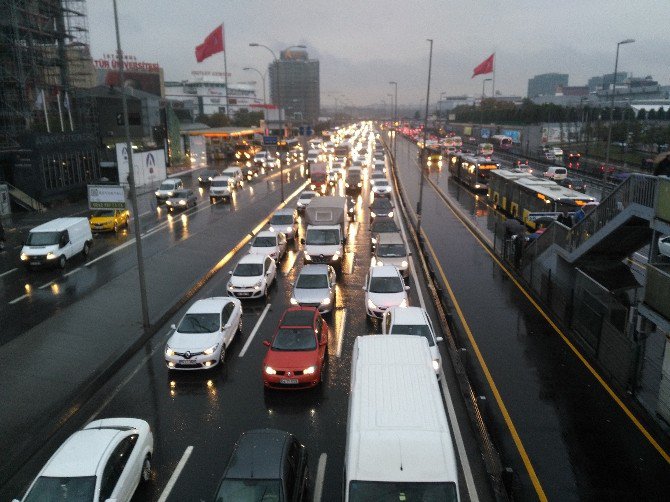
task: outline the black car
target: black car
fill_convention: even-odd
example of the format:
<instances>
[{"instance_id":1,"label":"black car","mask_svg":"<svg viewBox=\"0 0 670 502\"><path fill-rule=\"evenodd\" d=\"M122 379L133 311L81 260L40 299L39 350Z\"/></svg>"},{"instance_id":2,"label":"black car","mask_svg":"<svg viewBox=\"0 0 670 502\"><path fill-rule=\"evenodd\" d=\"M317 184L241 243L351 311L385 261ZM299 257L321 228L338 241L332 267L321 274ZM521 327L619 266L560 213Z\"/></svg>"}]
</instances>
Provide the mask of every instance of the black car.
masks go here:
<instances>
[{"instance_id":1,"label":"black car","mask_svg":"<svg viewBox=\"0 0 670 502\"><path fill-rule=\"evenodd\" d=\"M375 198L370 207L370 217L371 221L378 217L388 217L392 218L394 214L394 209L393 205L389 199L385 198Z\"/></svg>"},{"instance_id":2,"label":"black car","mask_svg":"<svg viewBox=\"0 0 670 502\"><path fill-rule=\"evenodd\" d=\"M565 187L582 193L586 193L586 185L584 181L580 179L568 177L562 180L558 180L556 182Z\"/></svg>"},{"instance_id":3,"label":"black car","mask_svg":"<svg viewBox=\"0 0 670 502\"><path fill-rule=\"evenodd\" d=\"M308 497L308 471L307 467L308 455L305 447L290 433L272 429L255 429L242 434L236 443L215 496L214 502L225 502L241 500L257 501L298 502Z\"/></svg>"},{"instance_id":4,"label":"black car","mask_svg":"<svg viewBox=\"0 0 670 502\"><path fill-rule=\"evenodd\" d=\"M213 178L220 175L219 171L212 169L205 169L198 174L198 180L199 184L204 185L209 185Z\"/></svg>"},{"instance_id":5,"label":"black car","mask_svg":"<svg viewBox=\"0 0 670 502\"><path fill-rule=\"evenodd\" d=\"M373 249L376 247L376 243L378 239L378 235L382 233L399 233L400 231L393 218L385 217L377 217L372 223L370 227L371 237L371 249L375 250Z\"/></svg>"}]
</instances>

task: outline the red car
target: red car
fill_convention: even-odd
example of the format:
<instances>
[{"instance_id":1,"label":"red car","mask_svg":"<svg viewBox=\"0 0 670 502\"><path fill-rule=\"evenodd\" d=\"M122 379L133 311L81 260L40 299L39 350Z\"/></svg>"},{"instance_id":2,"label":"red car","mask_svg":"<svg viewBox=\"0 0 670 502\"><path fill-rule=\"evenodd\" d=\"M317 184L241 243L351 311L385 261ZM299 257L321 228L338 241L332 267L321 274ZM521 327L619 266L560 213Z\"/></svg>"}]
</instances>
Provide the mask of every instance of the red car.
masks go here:
<instances>
[{"instance_id":1,"label":"red car","mask_svg":"<svg viewBox=\"0 0 670 502\"><path fill-rule=\"evenodd\" d=\"M263 342L269 348L263 362L263 380L265 388L282 389L301 389L315 387L321 382L328 345L329 328L315 307L296 307L287 309L282 316L277 330L271 342L267 340Z\"/></svg>"}]
</instances>

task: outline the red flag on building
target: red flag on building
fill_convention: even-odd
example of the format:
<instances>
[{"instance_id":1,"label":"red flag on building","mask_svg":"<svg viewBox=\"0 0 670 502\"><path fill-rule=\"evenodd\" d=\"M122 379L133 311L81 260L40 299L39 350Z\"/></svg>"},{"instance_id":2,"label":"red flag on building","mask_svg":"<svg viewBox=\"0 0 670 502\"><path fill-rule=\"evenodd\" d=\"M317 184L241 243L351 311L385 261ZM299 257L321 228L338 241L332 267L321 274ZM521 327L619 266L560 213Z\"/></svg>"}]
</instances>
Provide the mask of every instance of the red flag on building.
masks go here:
<instances>
[{"instance_id":1,"label":"red flag on building","mask_svg":"<svg viewBox=\"0 0 670 502\"><path fill-rule=\"evenodd\" d=\"M474 68L472 77L482 74L487 74L493 72L494 64L494 60L495 52L475 68Z\"/></svg>"},{"instance_id":2,"label":"red flag on building","mask_svg":"<svg viewBox=\"0 0 670 502\"><path fill-rule=\"evenodd\" d=\"M196 59L198 63L203 61L214 54L225 51L224 44L223 25L220 25L205 38L204 42L196 47L195 50Z\"/></svg>"}]
</instances>

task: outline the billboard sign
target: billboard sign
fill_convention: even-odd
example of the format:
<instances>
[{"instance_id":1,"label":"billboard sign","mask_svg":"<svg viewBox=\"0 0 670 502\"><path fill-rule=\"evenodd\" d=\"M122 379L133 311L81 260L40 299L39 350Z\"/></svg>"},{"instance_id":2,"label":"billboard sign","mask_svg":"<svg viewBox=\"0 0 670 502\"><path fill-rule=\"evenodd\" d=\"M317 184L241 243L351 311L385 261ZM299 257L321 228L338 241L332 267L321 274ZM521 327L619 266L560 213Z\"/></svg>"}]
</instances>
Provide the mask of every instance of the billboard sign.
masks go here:
<instances>
[{"instance_id":1,"label":"billboard sign","mask_svg":"<svg viewBox=\"0 0 670 502\"><path fill-rule=\"evenodd\" d=\"M119 185L88 185L88 197L89 209L125 209L126 204L124 188Z\"/></svg>"},{"instance_id":2,"label":"billboard sign","mask_svg":"<svg viewBox=\"0 0 670 502\"><path fill-rule=\"evenodd\" d=\"M481 131L481 138L486 139L490 137L491 136L490 129L488 128L482 128Z\"/></svg>"},{"instance_id":3,"label":"billboard sign","mask_svg":"<svg viewBox=\"0 0 670 502\"><path fill-rule=\"evenodd\" d=\"M516 144L520 144L521 142L521 135L520 131L516 130L512 130L502 129L500 134L507 136L511 138L513 143Z\"/></svg>"},{"instance_id":4,"label":"billboard sign","mask_svg":"<svg viewBox=\"0 0 670 502\"><path fill-rule=\"evenodd\" d=\"M164 180L167 176L165 153L163 149L140 152L133 152L133 167L135 186L141 186L152 185L157 182ZM116 143L116 151L119 180L122 185L129 185L129 168L127 150L125 143Z\"/></svg>"}]
</instances>

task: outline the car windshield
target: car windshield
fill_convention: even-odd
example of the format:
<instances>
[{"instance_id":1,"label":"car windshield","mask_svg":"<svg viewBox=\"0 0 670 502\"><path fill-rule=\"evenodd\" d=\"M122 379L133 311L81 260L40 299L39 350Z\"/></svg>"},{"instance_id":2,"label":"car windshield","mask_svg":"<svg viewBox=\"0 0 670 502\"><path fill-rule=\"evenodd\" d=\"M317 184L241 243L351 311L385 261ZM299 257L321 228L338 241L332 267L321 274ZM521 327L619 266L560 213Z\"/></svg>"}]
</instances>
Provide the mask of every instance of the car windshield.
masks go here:
<instances>
[{"instance_id":1,"label":"car windshield","mask_svg":"<svg viewBox=\"0 0 670 502\"><path fill-rule=\"evenodd\" d=\"M399 501L410 502L454 502L458 500L454 482L392 482L358 481L350 481L349 490L349 502L395 502Z\"/></svg>"},{"instance_id":2,"label":"car windshield","mask_svg":"<svg viewBox=\"0 0 670 502\"><path fill-rule=\"evenodd\" d=\"M391 334L404 334L408 335L421 336L425 337L428 341L429 346L434 346L434 339L432 334L428 325L422 324L424 325L401 325L397 324L392 326L391 330Z\"/></svg>"},{"instance_id":3,"label":"car windshield","mask_svg":"<svg viewBox=\"0 0 670 502\"><path fill-rule=\"evenodd\" d=\"M259 276L263 275L263 265L255 263L241 263L236 266L233 274L234 276L245 277Z\"/></svg>"},{"instance_id":4,"label":"car windshield","mask_svg":"<svg viewBox=\"0 0 670 502\"><path fill-rule=\"evenodd\" d=\"M178 333L191 333L195 334L202 333L212 333L218 331L220 328L220 315L215 313L195 313L191 314L187 313L181 321L177 329Z\"/></svg>"},{"instance_id":5,"label":"car windshield","mask_svg":"<svg viewBox=\"0 0 670 502\"><path fill-rule=\"evenodd\" d=\"M377 247L377 257L402 257L406 256L406 252L404 244L384 244Z\"/></svg>"},{"instance_id":6,"label":"car windshield","mask_svg":"<svg viewBox=\"0 0 670 502\"><path fill-rule=\"evenodd\" d=\"M59 243L60 232L29 232L26 242L26 245L31 246L39 246L54 245Z\"/></svg>"},{"instance_id":7,"label":"car windshield","mask_svg":"<svg viewBox=\"0 0 670 502\"><path fill-rule=\"evenodd\" d=\"M255 237L252 247L276 247L277 243L276 241L276 237L272 236L264 236L260 237Z\"/></svg>"},{"instance_id":8,"label":"car windshield","mask_svg":"<svg viewBox=\"0 0 670 502\"><path fill-rule=\"evenodd\" d=\"M96 476L72 477L52 477L40 476L35 482L29 493L25 497L25 502L89 502L93 500L95 491Z\"/></svg>"},{"instance_id":9,"label":"car windshield","mask_svg":"<svg viewBox=\"0 0 670 502\"><path fill-rule=\"evenodd\" d=\"M401 279L398 277L372 277L370 283L369 291L373 293L399 293L404 291L404 286Z\"/></svg>"},{"instance_id":10,"label":"car windshield","mask_svg":"<svg viewBox=\"0 0 670 502\"><path fill-rule=\"evenodd\" d=\"M260 158L268 156L266 152L260 152L256 154L256 157Z\"/></svg>"},{"instance_id":11,"label":"car windshield","mask_svg":"<svg viewBox=\"0 0 670 502\"><path fill-rule=\"evenodd\" d=\"M308 351L315 350L317 346L316 341L316 336L314 330L310 328L280 328L277 333L272 343L272 349L280 351Z\"/></svg>"},{"instance_id":12,"label":"car windshield","mask_svg":"<svg viewBox=\"0 0 670 502\"><path fill-rule=\"evenodd\" d=\"M189 192L187 191L181 190L174 192L174 198L186 198L189 196Z\"/></svg>"},{"instance_id":13,"label":"car windshield","mask_svg":"<svg viewBox=\"0 0 670 502\"><path fill-rule=\"evenodd\" d=\"M292 215L274 215L271 219L269 223L272 225L289 225L293 224L294 220Z\"/></svg>"},{"instance_id":14,"label":"car windshield","mask_svg":"<svg viewBox=\"0 0 670 502\"><path fill-rule=\"evenodd\" d=\"M300 274L296 282L296 288L301 289L323 289L328 288L328 279L326 274Z\"/></svg>"},{"instance_id":15,"label":"car windshield","mask_svg":"<svg viewBox=\"0 0 670 502\"><path fill-rule=\"evenodd\" d=\"M213 180L212 182L212 186L215 187L227 187L229 184L228 179L224 180Z\"/></svg>"},{"instance_id":16,"label":"car windshield","mask_svg":"<svg viewBox=\"0 0 670 502\"><path fill-rule=\"evenodd\" d=\"M339 231L335 229L330 229L326 230L322 229L308 229L306 237L306 244L313 245L336 245L340 244Z\"/></svg>"},{"instance_id":17,"label":"car windshield","mask_svg":"<svg viewBox=\"0 0 670 502\"><path fill-rule=\"evenodd\" d=\"M281 484L280 480L254 479L224 479L220 486L214 502L226 502L230 501L243 502L279 502L282 498Z\"/></svg>"},{"instance_id":18,"label":"car windshield","mask_svg":"<svg viewBox=\"0 0 670 502\"><path fill-rule=\"evenodd\" d=\"M115 211L113 210L96 210L91 213L91 217L111 217L115 216Z\"/></svg>"},{"instance_id":19,"label":"car windshield","mask_svg":"<svg viewBox=\"0 0 670 502\"><path fill-rule=\"evenodd\" d=\"M175 186L174 183L170 182L165 183L165 182L161 184L159 189L162 190L174 190Z\"/></svg>"},{"instance_id":20,"label":"car windshield","mask_svg":"<svg viewBox=\"0 0 670 502\"><path fill-rule=\"evenodd\" d=\"M385 186L389 186L389 185L388 181L383 179L378 179L380 180L376 181L375 186L380 187Z\"/></svg>"}]
</instances>

